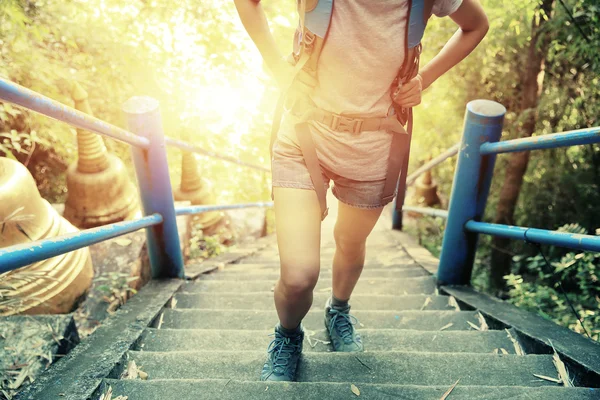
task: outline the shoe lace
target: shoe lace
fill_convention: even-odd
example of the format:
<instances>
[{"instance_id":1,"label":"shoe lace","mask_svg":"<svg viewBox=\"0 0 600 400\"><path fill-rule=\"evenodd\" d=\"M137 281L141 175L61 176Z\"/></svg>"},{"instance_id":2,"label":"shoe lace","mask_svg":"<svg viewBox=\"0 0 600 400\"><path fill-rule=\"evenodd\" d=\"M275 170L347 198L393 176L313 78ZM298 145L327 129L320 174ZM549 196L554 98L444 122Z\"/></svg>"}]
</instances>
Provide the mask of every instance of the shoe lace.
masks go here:
<instances>
[{"instance_id":1,"label":"shoe lace","mask_svg":"<svg viewBox=\"0 0 600 400\"><path fill-rule=\"evenodd\" d=\"M332 317L329 323L329 331L335 329L345 343L348 344L353 341L353 326L359 323L357 318L353 316L346 312L341 311L334 308L330 308L329 313Z\"/></svg>"},{"instance_id":2,"label":"shoe lace","mask_svg":"<svg viewBox=\"0 0 600 400\"><path fill-rule=\"evenodd\" d=\"M273 369L276 373L281 374L285 372L294 353L300 349L300 342L295 338L287 337L277 332L270 335L275 337L269 345L268 352L271 354Z\"/></svg>"}]
</instances>

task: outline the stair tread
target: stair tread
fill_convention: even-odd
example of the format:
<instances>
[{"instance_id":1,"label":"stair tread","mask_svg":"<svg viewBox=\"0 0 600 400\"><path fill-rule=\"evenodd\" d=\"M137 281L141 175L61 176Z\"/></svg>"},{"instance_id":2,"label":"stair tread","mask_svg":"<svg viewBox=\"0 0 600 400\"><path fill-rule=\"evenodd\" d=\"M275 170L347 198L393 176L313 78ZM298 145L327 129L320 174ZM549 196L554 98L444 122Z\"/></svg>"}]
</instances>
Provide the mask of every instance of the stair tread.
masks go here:
<instances>
[{"instance_id":1,"label":"stair tread","mask_svg":"<svg viewBox=\"0 0 600 400\"><path fill-rule=\"evenodd\" d=\"M226 280L275 280L279 279L280 274L278 269L271 270L259 269L245 270L238 270L233 273L224 273L226 270L204 275L199 279ZM425 276L432 275L427 271L420 267L413 266L395 270L387 268L368 268L363 271L360 279L381 278L401 278ZM331 279L332 273L331 269L322 269L320 275L320 279L326 278Z\"/></svg>"},{"instance_id":2,"label":"stair tread","mask_svg":"<svg viewBox=\"0 0 600 400\"><path fill-rule=\"evenodd\" d=\"M360 322L358 329L365 328L395 329L438 330L444 327L449 330L468 330L472 329L468 322L480 326L476 311L417 311L413 310L393 311L367 310L357 310L352 312ZM214 310L192 309L163 309L163 328L195 329L237 329L268 330L274 327L278 319L275 309L261 311L257 310ZM302 323L306 329L319 329L324 326L324 309L311 309Z\"/></svg>"},{"instance_id":3,"label":"stair tread","mask_svg":"<svg viewBox=\"0 0 600 400\"><path fill-rule=\"evenodd\" d=\"M252 399L270 400L291 399L314 399L345 400L357 397L351 392L351 382L340 383L272 382L243 381L226 379L186 380L124 380L104 379L113 389L113 396L127 396L129 400L170 399L175 398L179 400L195 400L199 398L227 400ZM458 384L452 392L452 399L488 400L525 399L566 400L578 399L583 400L597 399L600 390L584 388L504 386L467 386ZM448 390L448 386L425 387L421 386L382 384L358 384L361 400L400 399L425 400L438 400Z\"/></svg>"},{"instance_id":4,"label":"stair tread","mask_svg":"<svg viewBox=\"0 0 600 400\"><path fill-rule=\"evenodd\" d=\"M194 293L180 292L175 295L177 309L191 308L214 309L238 309L261 310L270 310L274 308L273 291L251 293ZM451 297L439 295L381 295L359 294L352 297L351 304L354 309L404 310L455 310L454 306L450 304ZM322 308L331 294L323 292L314 293L313 308Z\"/></svg>"},{"instance_id":5,"label":"stair tread","mask_svg":"<svg viewBox=\"0 0 600 400\"><path fill-rule=\"evenodd\" d=\"M387 383L400 382L413 385L451 385L459 379L462 385L496 385L555 386L555 383L537 379L533 374L556 377L557 373L550 355L530 355L526 356L506 355L451 353L418 353L389 351L376 353L340 353L308 352L304 353L298 369L298 382L346 382L351 379L353 383ZM129 356L149 374L149 379L171 378L194 379L212 378L225 379L255 380L264 362L266 352L261 350L252 352L228 351L199 351L161 352L129 351Z\"/></svg>"},{"instance_id":6,"label":"stair tread","mask_svg":"<svg viewBox=\"0 0 600 400\"><path fill-rule=\"evenodd\" d=\"M368 351L388 351L439 352L491 353L496 349L503 348L511 354L515 353L514 348L505 331L428 331L380 329L361 329L360 333L365 347ZM234 330L212 329L151 329L146 330L138 348L144 351L155 351L208 350L223 349L245 351L253 351L259 349L266 349L272 339L271 334L273 330ZM328 338L324 328L316 331L306 330L304 352L324 352L331 351Z\"/></svg>"},{"instance_id":7,"label":"stair tread","mask_svg":"<svg viewBox=\"0 0 600 400\"><path fill-rule=\"evenodd\" d=\"M434 277L430 276L399 279L388 278L382 279L369 279L359 280L354 291L355 294L424 294L433 294L436 290L436 282ZM202 279L182 285L179 291L194 292L230 292L247 293L269 291L273 289L275 281L271 280L229 281L221 281L215 280ZM315 291L328 291L332 285L330 279L320 279L316 286Z\"/></svg>"},{"instance_id":8,"label":"stair tread","mask_svg":"<svg viewBox=\"0 0 600 400\"><path fill-rule=\"evenodd\" d=\"M280 266L280 262L270 261L272 262L254 263L256 262L234 263L225 263L219 273L236 273L249 271L250 272L268 272L279 271ZM374 270L397 271L403 271L407 269L422 269L422 267L413 262L411 263L388 263L390 264L374 263L366 264L363 272ZM321 266L321 272L326 271L331 271L331 263L323 263Z\"/></svg>"},{"instance_id":9,"label":"stair tread","mask_svg":"<svg viewBox=\"0 0 600 400\"><path fill-rule=\"evenodd\" d=\"M418 265L413 259L403 258L386 259L378 258L369 259L365 259L364 268L382 267L395 266L401 267ZM245 265L264 264L273 267L279 266L280 262L278 257L249 257L236 260L232 265ZM323 268L330 268L332 263L333 258L330 256L320 258L320 266Z\"/></svg>"}]
</instances>

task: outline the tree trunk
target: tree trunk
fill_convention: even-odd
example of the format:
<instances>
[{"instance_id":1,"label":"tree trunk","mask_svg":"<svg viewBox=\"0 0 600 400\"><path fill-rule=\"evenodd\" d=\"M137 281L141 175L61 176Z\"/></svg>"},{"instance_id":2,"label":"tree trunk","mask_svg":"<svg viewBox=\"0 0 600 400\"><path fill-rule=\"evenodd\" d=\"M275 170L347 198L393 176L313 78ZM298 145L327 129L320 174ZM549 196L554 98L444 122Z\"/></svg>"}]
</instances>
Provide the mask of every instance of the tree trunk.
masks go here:
<instances>
[{"instance_id":1,"label":"tree trunk","mask_svg":"<svg viewBox=\"0 0 600 400\"><path fill-rule=\"evenodd\" d=\"M519 115L517 128L520 137L530 137L535 130L537 119L537 108L543 84L543 69L549 43L549 36L543 27L550 18L554 0L543 0L536 11L542 14L533 17L531 29L531 39L528 50L527 63L521 76L522 97L518 111ZM494 222L501 224L514 224L514 213L529 160L529 152L517 152L510 156L503 185L500 193L496 215ZM505 287L505 283L503 277L511 272L511 256L509 250L510 240L502 238L494 237L492 250L490 282L491 289L497 292L502 292Z\"/></svg>"}]
</instances>

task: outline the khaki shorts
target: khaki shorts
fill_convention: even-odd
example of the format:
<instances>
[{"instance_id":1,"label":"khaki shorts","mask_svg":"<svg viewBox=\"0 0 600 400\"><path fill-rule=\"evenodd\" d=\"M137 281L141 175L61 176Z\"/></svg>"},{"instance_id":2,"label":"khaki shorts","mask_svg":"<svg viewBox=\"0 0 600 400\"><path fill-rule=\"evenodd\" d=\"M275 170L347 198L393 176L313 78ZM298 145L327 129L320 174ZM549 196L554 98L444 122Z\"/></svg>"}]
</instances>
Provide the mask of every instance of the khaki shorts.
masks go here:
<instances>
[{"instance_id":1,"label":"khaki shorts","mask_svg":"<svg viewBox=\"0 0 600 400\"><path fill-rule=\"evenodd\" d=\"M341 202L354 207L365 209L373 209L383 207L393 200L382 201L385 182L385 179L370 181L360 181L346 178L337 174L321 165L321 170L326 191L329 187L329 182L333 181L332 193ZM273 187L292 188L314 190L313 184L300 149L297 145L278 139L274 142L272 165ZM347 162L353 162L350 158Z\"/></svg>"}]
</instances>

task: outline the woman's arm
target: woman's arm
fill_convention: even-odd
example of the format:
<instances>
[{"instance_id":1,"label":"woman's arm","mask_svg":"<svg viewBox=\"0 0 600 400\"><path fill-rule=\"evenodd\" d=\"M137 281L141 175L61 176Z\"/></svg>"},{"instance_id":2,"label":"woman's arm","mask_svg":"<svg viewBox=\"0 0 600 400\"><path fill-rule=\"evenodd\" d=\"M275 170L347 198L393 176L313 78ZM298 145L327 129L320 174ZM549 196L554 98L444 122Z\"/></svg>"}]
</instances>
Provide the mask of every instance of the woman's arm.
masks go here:
<instances>
[{"instance_id":1,"label":"woman's arm","mask_svg":"<svg viewBox=\"0 0 600 400\"><path fill-rule=\"evenodd\" d=\"M427 88L437 79L469 55L477 46L485 36L489 27L487 17L482 7L478 1L474 0L463 0L461 6L449 17L460 27L457 31L436 56L427 64L422 69L420 74L423 79L423 89Z\"/></svg>"},{"instance_id":2,"label":"woman's arm","mask_svg":"<svg viewBox=\"0 0 600 400\"><path fill-rule=\"evenodd\" d=\"M268 68L272 72L280 87L286 87L292 77L293 67L284 60L277 46L269 28L268 22L259 0L234 0L235 5L241 20L246 30L261 54Z\"/></svg>"},{"instance_id":3,"label":"woman's arm","mask_svg":"<svg viewBox=\"0 0 600 400\"><path fill-rule=\"evenodd\" d=\"M476 0L464 0L460 6L450 17L460 27L457 31L436 56L421 69L420 73L402 88L395 100L400 106L411 107L419 104L421 100L421 91L427 88L441 76L461 61L473 51L485 36L489 27L487 17L480 3Z\"/></svg>"}]
</instances>

